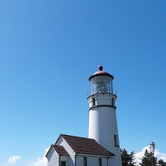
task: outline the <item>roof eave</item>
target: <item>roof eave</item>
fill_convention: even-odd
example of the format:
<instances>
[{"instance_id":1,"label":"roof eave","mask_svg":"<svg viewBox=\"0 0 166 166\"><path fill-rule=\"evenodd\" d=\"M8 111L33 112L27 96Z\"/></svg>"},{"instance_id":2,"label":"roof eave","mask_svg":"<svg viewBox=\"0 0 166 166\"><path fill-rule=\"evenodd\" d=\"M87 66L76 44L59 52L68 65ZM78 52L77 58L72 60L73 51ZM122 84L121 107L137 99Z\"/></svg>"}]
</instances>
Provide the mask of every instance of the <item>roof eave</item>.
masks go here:
<instances>
[{"instance_id":1,"label":"roof eave","mask_svg":"<svg viewBox=\"0 0 166 166\"><path fill-rule=\"evenodd\" d=\"M114 154L106 155L100 154L96 154L82 153L76 153L77 156L91 156L96 157L94 156L98 157L101 156L105 158L112 157L116 155Z\"/></svg>"},{"instance_id":2,"label":"roof eave","mask_svg":"<svg viewBox=\"0 0 166 166\"><path fill-rule=\"evenodd\" d=\"M47 157L47 156L50 150L53 146L53 144L52 144L49 149L45 155L46 159Z\"/></svg>"},{"instance_id":3,"label":"roof eave","mask_svg":"<svg viewBox=\"0 0 166 166\"><path fill-rule=\"evenodd\" d=\"M93 78L97 76L107 76L112 78L113 81L114 78L111 74L107 73L97 73L99 74L94 74L89 77L89 81Z\"/></svg>"}]
</instances>

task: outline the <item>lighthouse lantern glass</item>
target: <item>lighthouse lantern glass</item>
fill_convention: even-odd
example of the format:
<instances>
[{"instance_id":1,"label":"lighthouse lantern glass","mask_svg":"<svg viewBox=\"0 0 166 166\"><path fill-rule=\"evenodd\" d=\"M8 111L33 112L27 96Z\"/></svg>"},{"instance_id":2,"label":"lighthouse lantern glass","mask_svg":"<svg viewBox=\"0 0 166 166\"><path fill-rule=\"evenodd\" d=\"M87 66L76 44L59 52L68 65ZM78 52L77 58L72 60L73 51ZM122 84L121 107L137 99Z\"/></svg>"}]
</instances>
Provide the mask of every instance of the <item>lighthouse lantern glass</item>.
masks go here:
<instances>
[{"instance_id":1,"label":"lighthouse lantern glass","mask_svg":"<svg viewBox=\"0 0 166 166\"><path fill-rule=\"evenodd\" d=\"M91 85L91 95L98 93L113 93L113 88L112 79L110 77L106 76L95 76L97 77L93 77L90 81Z\"/></svg>"}]
</instances>

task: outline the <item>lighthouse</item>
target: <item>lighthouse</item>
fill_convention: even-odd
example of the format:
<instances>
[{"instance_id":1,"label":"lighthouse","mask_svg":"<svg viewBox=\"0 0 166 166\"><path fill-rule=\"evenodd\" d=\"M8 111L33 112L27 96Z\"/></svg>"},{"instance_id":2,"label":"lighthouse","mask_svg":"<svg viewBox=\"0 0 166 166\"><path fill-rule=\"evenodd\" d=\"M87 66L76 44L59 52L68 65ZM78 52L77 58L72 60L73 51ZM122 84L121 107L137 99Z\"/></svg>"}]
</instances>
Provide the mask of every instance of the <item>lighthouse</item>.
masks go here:
<instances>
[{"instance_id":1,"label":"lighthouse","mask_svg":"<svg viewBox=\"0 0 166 166\"><path fill-rule=\"evenodd\" d=\"M89 77L90 85L90 94L88 98L89 106L89 138L82 137L65 134L60 134L60 135L55 143L51 145L45 157L48 159L48 166L122 166L121 160L118 131L116 116L116 103L117 95L113 89L113 81L114 77L110 74L103 71L103 67L99 65L99 70L91 76Z\"/></svg>"},{"instance_id":2,"label":"lighthouse","mask_svg":"<svg viewBox=\"0 0 166 166\"><path fill-rule=\"evenodd\" d=\"M117 94L115 90L113 88L113 81L114 77L110 74L104 71L102 66L99 66L99 71L98 71L89 77L90 85L90 94L87 99L89 104L89 138L91 138L95 140L102 146L109 151L115 154L114 158L109 159L108 161L108 165L111 166L120 166L122 165L121 160L120 148L118 130L116 114L116 104Z\"/></svg>"}]
</instances>

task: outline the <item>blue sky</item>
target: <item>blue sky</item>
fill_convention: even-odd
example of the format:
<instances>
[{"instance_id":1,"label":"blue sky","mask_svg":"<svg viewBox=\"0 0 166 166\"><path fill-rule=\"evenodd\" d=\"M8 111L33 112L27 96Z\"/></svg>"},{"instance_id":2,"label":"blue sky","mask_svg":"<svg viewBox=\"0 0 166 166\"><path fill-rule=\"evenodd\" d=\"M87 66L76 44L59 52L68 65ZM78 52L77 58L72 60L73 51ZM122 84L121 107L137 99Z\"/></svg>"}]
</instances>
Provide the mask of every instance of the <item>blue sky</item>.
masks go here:
<instances>
[{"instance_id":1,"label":"blue sky","mask_svg":"<svg viewBox=\"0 0 166 166\"><path fill-rule=\"evenodd\" d=\"M166 110L165 112L166 74L166 9L166 0L105 0L101 1L97 0L73 0L69 1L65 0L27 0L23 1L19 0L0 0L0 7L0 110L1 114L0 119L0 145L1 149L0 156L0 165L7 162L10 156L20 155L21 159L15 164L18 166L25 165L43 155L45 149L55 142L60 133L88 137L88 109L87 94L90 88L88 79L90 75L97 71L99 65L103 65L104 69L115 77L114 82L114 88L118 91L117 108L117 115L121 147L128 150L138 152L152 141L156 142L156 147L161 153L166 153L166 147L165 140L166 136L165 125Z\"/></svg>"}]
</instances>

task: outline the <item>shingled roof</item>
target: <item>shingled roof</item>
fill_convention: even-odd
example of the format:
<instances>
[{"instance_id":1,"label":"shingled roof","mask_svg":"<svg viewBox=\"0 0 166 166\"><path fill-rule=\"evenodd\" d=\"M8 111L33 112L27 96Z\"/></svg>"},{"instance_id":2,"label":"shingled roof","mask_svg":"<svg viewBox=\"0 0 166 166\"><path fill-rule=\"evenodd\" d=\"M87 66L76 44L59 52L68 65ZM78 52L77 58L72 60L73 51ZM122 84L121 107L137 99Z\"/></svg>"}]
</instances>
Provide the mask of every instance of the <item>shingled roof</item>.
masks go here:
<instances>
[{"instance_id":1,"label":"shingled roof","mask_svg":"<svg viewBox=\"0 0 166 166\"><path fill-rule=\"evenodd\" d=\"M65 150L63 146L55 145L51 145L51 146L46 155L46 157L48 153L52 147L54 148L57 153L61 156L68 156L69 155L66 150Z\"/></svg>"},{"instance_id":2,"label":"shingled roof","mask_svg":"<svg viewBox=\"0 0 166 166\"><path fill-rule=\"evenodd\" d=\"M68 156L69 155L66 150L65 150L63 146L55 145L51 146L54 148L59 155Z\"/></svg>"},{"instance_id":3,"label":"shingled roof","mask_svg":"<svg viewBox=\"0 0 166 166\"><path fill-rule=\"evenodd\" d=\"M62 136L70 146L75 152L77 154L89 154L94 155L111 156L115 156L114 154L108 151L93 139L81 137L73 136L69 135L61 134L59 138Z\"/></svg>"}]
</instances>

